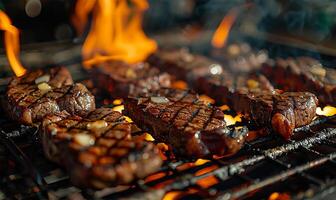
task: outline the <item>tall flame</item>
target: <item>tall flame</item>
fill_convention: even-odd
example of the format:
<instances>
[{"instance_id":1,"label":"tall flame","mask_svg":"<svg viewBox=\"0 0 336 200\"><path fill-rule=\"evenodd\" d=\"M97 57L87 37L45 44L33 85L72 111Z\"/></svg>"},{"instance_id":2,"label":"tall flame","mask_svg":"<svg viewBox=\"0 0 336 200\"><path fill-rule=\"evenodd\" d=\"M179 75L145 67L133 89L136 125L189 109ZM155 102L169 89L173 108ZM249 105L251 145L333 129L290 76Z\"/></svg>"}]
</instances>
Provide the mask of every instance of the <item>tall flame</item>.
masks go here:
<instances>
[{"instance_id":1,"label":"tall flame","mask_svg":"<svg viewBox=\"0 0 336 200\"><path fill-rule=\"evenodd\" d=\"M4 41L7 57L9 62L12 69L16 75L16 76L20 76L24 75L26 71L24 67L22 65L19 60L19 50L20 52L19 43L19 33L18 29L14 26L12 25L11 21L7 15L2 11L0 9L0 30L4 31Z\"/></svg>"},{"instance_id":2,"label":"tall flame","mask_svg":"<svg viewBox=\"0 0 336 200\"><path fill-rule=\"evenodd\" d=\"M148 38L142 29L143 12L149 7L147 0L93 0L89 2L85 0L79 0L77 4L76 3L74 22L77 32L82 33L86 22L87 22L87 16L91 11L93 14L93 19L90 31L83 45L82 53L85 67L91 67L92 65L110 60L121 60L130 63L136 63L144 60L157 49L156 42Z\"/></svg>"},{"instance_id":3,"label":"tall flame","mask_svg":"<svg viewBox=\"0 0 336 200\"><path fill-rule=\"evenodd\" d=\"M238 14L237 9L231 9L225 17L224 17L219 26L216 30L212 38L212 39L211 43L213 47L218 48L223 48L225 45L229 35L230 30L236 19Z\"/></svg>"}]
</instances>

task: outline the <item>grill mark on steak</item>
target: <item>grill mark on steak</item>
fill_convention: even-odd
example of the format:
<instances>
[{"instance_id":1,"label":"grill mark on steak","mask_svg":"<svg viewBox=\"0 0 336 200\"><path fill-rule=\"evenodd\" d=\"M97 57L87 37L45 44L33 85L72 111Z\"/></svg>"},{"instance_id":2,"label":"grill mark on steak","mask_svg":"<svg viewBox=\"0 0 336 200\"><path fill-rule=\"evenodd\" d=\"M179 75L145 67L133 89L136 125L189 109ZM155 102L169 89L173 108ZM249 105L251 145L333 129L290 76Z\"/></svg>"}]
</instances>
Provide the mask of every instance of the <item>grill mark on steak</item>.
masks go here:
<instances>
[{"instance_id":1,"label":"grill mark on steak","mask_svg":"<svg viewBox=\"0 0 336 200\"><path fill-rule=\"evenodd\" d=\"M159 142L164 142L173 147L177 154L181 156L202 157L208 157L214 154L225 156L231 155L235 153L242 147L247 131L246 127L239 129L231 129L226 126L224 119L224 114L217 108L200 101L197 95L191 94L195 99L187 98L183 101L174 101L174 99L161 103L153 101L150 97L157 97L159 92L161 97L169 99L169 96L162 96L162 94L168 94L159 90L155 93L151 94L146 97L130 97L125 100L125 107L124 112L139 126L144 130L146 130ZM185 90L169 89L163 90L174 90L174 95L185 93ZM165 112L161 111L165 108ZM166 104L168 106L162 106Z\"/></svg>"},{"instance_id":2,"label":"grill mark on steak","mask_svg":"<svg viewBox=\"0 0 336 200\"><path fill-rule=\"evenodd\" d=\"M317 100L315 96L307 93L290 93L280 94L272 85L266 77L258 72L240 73L233 72L230 67L221 67L217 63L203 57L184 53L180 55L176 55L176 53L166 52L161 51L153 55L148 61L154 66L161 64L160 69L174 74L188 82L194 89L201 93L204 93L215 99L217 103L227 104L236 111L244 114L244 116L250 119L258 126L265 127L271 127L277 132L281 134L284 138L288 139L292 136L294 127L308 124L314 119L317 104ZM191 61L185 61L179 57L191 57ZM217 74L210 71L215 64ZM198 59L207 60L204 62L197 62ZM291 65L293 69L297 65L292 62ZM193 62L204 64L202 65L194 65ZM287 79L285 75L279 79ZM301 104L306 104L306 107L302 107ZM283 129L286 125L288 129ZM294 116L290 117L291 112Z\"/></svg>"},{"instance_id":3,"label":"grill mark on steak","mask_svg":"<svg viewBox=\"0 0 336 200\"><path fill-rule=\"evenodd\" d=\"M45 115L58 112L65 110L71 114L84 115L95 108L94 98L84 85L80 84L74 84L69 71L63 67L58 68L53 68L46 70L38 70L30 72L21 77L13 77L12 81L8 84L6 94L2 102L4 109L10 118L21 123L29 125L40 122ZM46 88L45 90L40 89L38 85L43 83L35 82L39 79L44 82L45 82Z\"/></svg>"},{"instance_id":4,"label":"grill mark on steak","mask_svg":"<svg viewBox=\"0 0 336 200\"><path fill-rule=\"evenodd\" d=\"M72 181L75 185L83 187L91 187L97 189L123 184L128 184L137 179L142 178L158 170L162 163L158 150L153 143L147 142L141 137L131 137L131 128L132 124L127 122L121 113L114 111L110 108L99 108L89 113L86 117L74 116L64 112L45 117L40 130L42 138L44 150L46 155L49 159L66 167Z\"/></svg>"},{"instance_id":5,"label":"grill mark on steak","mask_svg":"<svg viewBox=\"0 0 336 200\"><path fill-rule=\"evenodd\" d=\"M132 95L137 96L142 93L151 92L156 90L162 87L170 87L171 81L171 77L166 73L161 73L158 69L150 67L147 63L128 64L123 62L113 61L113 62L101 64L100 66L97 66L90 71L93 80L97 88L103 92L113 96L115 98L123 98Z\"/></svg>"},{"instance_id":6,"label":"grill mark on steak","mask_svg":"<svg viewBox=\"0 0 336 200\"><path fill-rule=\"evenodd\" d=\"M336 70L334 69L324 67L318 61L308 57L299 57L297 58L291 58L283 59L279 58L273 61L266 63L262 66L260 71L266 76L275 84L285 91L308 91L314 93L318 97L320 104L324 106L329 105L336 106Z\"/></svg>"}]
</instances>

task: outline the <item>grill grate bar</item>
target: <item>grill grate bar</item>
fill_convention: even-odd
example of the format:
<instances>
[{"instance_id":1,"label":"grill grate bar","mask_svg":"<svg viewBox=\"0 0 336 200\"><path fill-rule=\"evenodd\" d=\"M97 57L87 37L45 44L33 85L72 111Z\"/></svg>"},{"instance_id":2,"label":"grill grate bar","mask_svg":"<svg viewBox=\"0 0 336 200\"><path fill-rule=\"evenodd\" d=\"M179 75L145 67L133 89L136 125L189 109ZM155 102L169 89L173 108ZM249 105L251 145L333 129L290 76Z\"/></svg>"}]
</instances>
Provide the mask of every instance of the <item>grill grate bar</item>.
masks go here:
<instances>
[{"instance_id":1,"label":"grill grate bar","mask_svg":"<svg viewBox=\"0 0 336 200\"><path fill-rule=\"evenodd\" d=\"M332 161L336 156L336 154L331 154L323 157L317 160L310 162L298 167L293 168L289 168L286 164L276 159L278 157L287 153L298 149L302 147L310 147L320 143L325 140L331 137L336 136L336 129L327 128L320 131L315 135L304 139L300 141L292 141L287 144L260 152L260 155L256 155L239 162L221 167L210 172L197 176L190 174L183 174L171 184L166 186L162 189L163 191L178 190L189 187L195 184L198 180L211 176L219 177L218 178L223 181L227 180L231 176L238 175L245 171L245 167L255 164L261 161L266 159L271 160L286 168L286 169L283 173L256 183L241 191L237 193L243 195L248 192L261 187L268 185L284 178L303 171L310 168L323 163L327 161ZM147 194L155 191L149 190L145 192ZM248 179L251 181L249 177L245 177ZM159 182L161 180L154 180Z\"/></svg>"},{"instance_id":2,"label":"grill grate bar","mask_svg":"<svg viewBox=\"0 0 336 200\"><path fill-rule=\"evenodd\" d=\"M47 197L47 195L44 191L48 191L48 187L43 177L35 167L30 161L29 159L13 141L12 139L8 137L4 131L0 130L0 140L3 145L8 149L11 155L13 155L14 159L20 164L27 173L29 173L30 177L33 181L34 185L39 188L38 192L41 192L43 196ZM42 196L37 194L41 199L45 199L41 197Z\"/></svg>"},{"instance_id":3,"label":"grill grate bar","mask_svg":"<svg viewBox=\"0 0 336 200\"><path fill-rule=\"evenodd\" d=\"M306 170L320 165L328 161L336 158L336 153L332 153L327 155L326 156L308 163L292 168L279 174L265 179L255 184L246 187L241 190L237 191L231 191L223 192L225 193L217 198L220 199L224 199L228 197L229 195L230 199L233 199L240 198L248 193L253 191L257 189L274 183L285 179L289 177L302 172Z\"/></svg>"}]
</instances>

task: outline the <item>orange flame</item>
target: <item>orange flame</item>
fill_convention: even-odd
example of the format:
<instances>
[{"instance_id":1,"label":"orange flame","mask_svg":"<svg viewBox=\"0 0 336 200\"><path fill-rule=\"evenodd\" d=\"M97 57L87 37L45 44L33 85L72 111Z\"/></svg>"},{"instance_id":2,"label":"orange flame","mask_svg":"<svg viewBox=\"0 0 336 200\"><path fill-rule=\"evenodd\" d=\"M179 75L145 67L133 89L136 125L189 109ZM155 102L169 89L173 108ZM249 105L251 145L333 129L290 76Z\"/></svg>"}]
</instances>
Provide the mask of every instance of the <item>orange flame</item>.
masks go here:
<instances>
[{"instance_id":1,"label":"orange flame","mask_svg":"<svg viewBox=\"0 0 336 200\"><path fill-rule=\"evenodd\" d=\"M11 21L7 15L2 11L0 9L0 30L4 30L4 40L7 57L9 62L12 69L16 75L17 76L21 76L25 74L26 70L22 65L19 60L19 50L20 52L19 43L19 33L18 29L14 26L12 25Z\"/></svg>"},{"instance_id":2,"label":"orange flame","mask_svg":"<svg viewBox=\"0 0 336 200\"><path fill-rule=\"evenodd\" d=\"M232 26L236 19L238 14L237 9L231 9L225 17L224 17L219 26L216 30L212 38L212 39L211 43L213 47L218 48L223 48L225 45L227 40Z\"/></svg>"},{"instance_id":3,"label":"orange flame","mask_svg":"<svg viewBox=\"0 0 336 200\"><path fill-rule=\"evenodd\" d=\"M88 13L93 12L93 20L90 31L83 45L82 53L84 61L83 63L85 67L90 67L98 63L114 60L121 60L130 63L136 63L144 60L157 49L157 43L146 36L142 29L143 12L149 7L147 0L112 0L93 0L89 3L85 0L79 0L75 9L76 14L73 18L77 32L82 33L86 22Z\"/></svg>"}]
</instances>

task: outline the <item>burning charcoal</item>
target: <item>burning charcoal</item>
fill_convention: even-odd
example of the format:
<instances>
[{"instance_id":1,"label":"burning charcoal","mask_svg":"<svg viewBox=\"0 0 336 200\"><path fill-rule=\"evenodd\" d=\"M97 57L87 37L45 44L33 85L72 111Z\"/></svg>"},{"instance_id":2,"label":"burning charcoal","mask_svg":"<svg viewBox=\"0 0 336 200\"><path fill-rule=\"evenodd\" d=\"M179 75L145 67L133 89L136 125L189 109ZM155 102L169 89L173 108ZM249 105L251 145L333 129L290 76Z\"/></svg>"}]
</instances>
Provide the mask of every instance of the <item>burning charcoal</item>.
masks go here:
<instances>
[{"instance_id":1,"label":"burning charcoal","mask_svg":"<svg viewBox=\"0 0 336 200\"><path fill-rule=\"evenodd\" d=\"M323 67L318 61L308 57L298 57L300 58L276 59L275 64L268 63L264 64L261 71L271 80L281 88L287 91L308 91L314 93L318 97L319 101L322 105L329 105L336 106L336 69L327 68Z\"/></svg>"},{"instance_id":2,"label":"burning charcoal","mask_svg":"<svg viewBox=\"0 0 336 200\"><path fill-rule=\"evenodd\" d=\"M99 108L89 113L86 118L71 115L64 111L64 112L54 115L47 116L43 121L41 132L41 136L45 153L48 158L64 166L68 169L72 181L79 186L99 189L115 185L130 183L136 179L142 178L158 170L162 162L157 149L154 144L145 141L140 137L131 137L131 129L133 125L125 121L125 119L120 113L108 108Z\"/></svg>"},{"instance_id":3,"label":"burning charcoal","mask_svg":"<svg viewBox=\"0 0 336 200\"><path fill-rule=\"evenodd\" d=\"M135 121L143 130L147 130L158 141L171 145L174 151L183 156L202 157L208 157L212 155L228 156L237 152L242 147L248 130L244 127L232 129L227 127L224 118L223 112L218 108L200 101L197 95L189 91L172 89L162 89L157 92L136 98L131 97L125 100L125 113Z\"/></svg>"},{"instance_id":4,"label":"burning charcoal","mask_svg":"<svg viewBox=\"0 0 336 200\"><path fill-rule=\"evenodd\" d=\"M123 62L114 61L114 62L105 63L98 66L92 69L91 74L95 84L98 88L107 93L115 98L122 98L126 97L130 94L136 94L153 91L157 90L162 87L170 87L171 82L171 78L168 74L164 73L160 73L156 68L151 68L148 64L144 63L140 63L131 65Z\"/></svg>"},{"instance_id":5,"label":"burning charcoal","mask_svg":"<svg viewBox=\"0 0 336 200\"><path fill-rule=\"evenodd\" d=\"M47 71L39 70L28 73L21 77L14 77L13 80L9 83L3 105L9 117L14 120L24 124L30 125L38 122L47 114L59 112L65 110L72 114L84 115L95 108L94 98L84 85L80 84L73 84L71 76L69 72L66 68L61 67L59 68L54 68Z\"/></svg>"}]
</instances>

